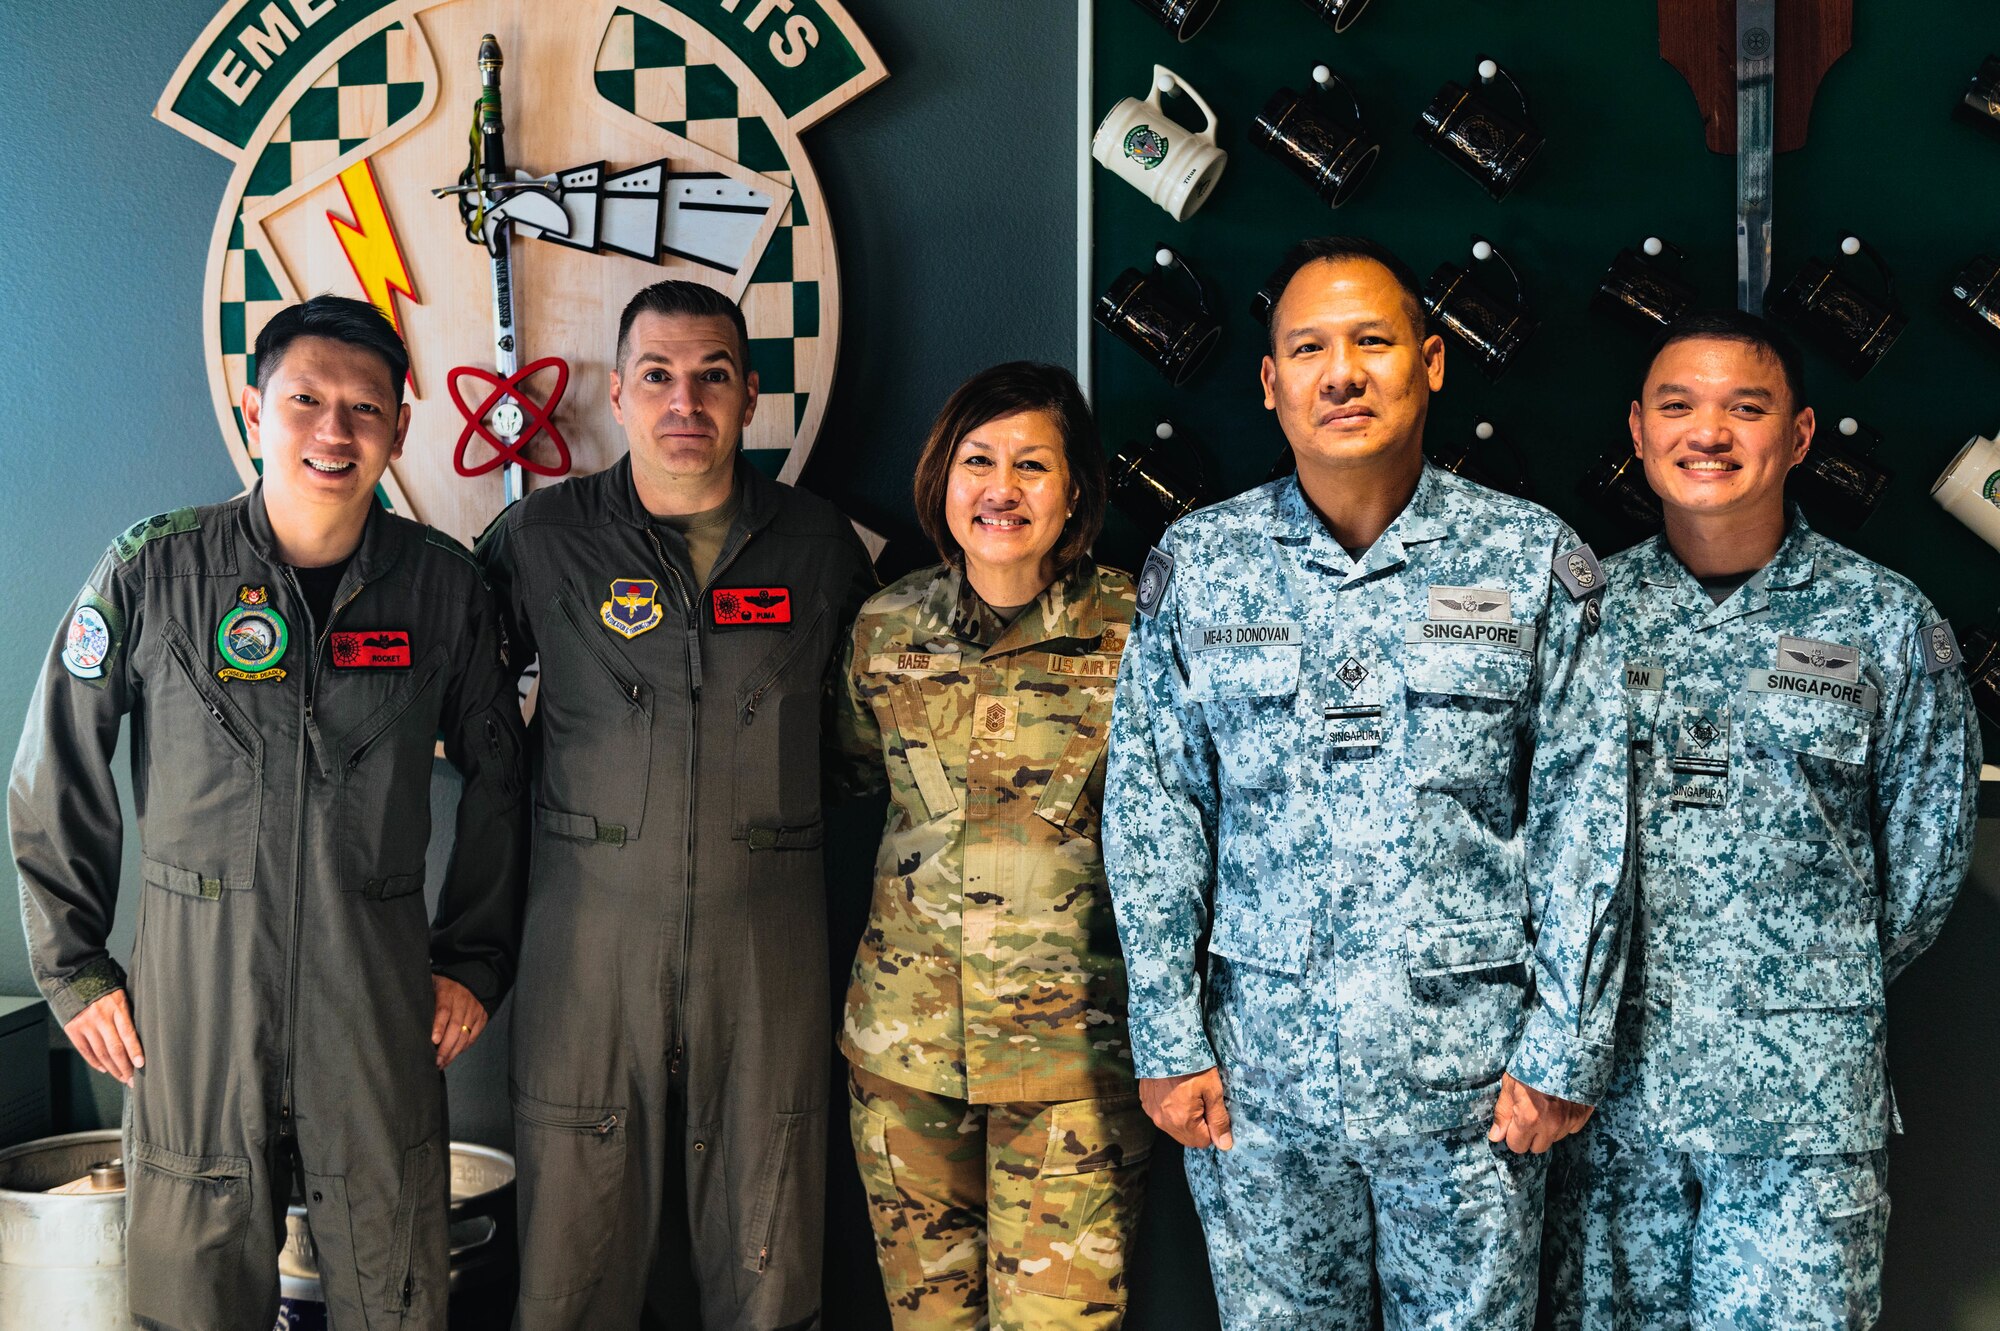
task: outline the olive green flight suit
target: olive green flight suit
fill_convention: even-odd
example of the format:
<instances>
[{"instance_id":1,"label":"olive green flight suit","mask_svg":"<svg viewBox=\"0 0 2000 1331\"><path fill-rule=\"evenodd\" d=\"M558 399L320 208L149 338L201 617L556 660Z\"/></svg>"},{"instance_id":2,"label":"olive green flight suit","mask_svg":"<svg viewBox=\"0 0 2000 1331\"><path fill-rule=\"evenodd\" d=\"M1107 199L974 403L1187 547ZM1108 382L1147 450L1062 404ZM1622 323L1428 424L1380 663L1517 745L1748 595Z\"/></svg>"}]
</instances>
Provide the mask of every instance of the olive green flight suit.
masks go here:
<instances>
[{"instance_id":1,"label":"olive green flight suit","mask_svg":"<svg viewBox=\"0 0 2000 1331\"><path fill-rule=\"evenodd\" d=\"M704 585L696 586L682 536L643 509L628 461L536 492L506 511L479 543L480 557L501 597L517 666L539 654L532 866L511 1040L522 1259L517 1325L525 1331L639 1326L644 1307L715 1330L809 1325L819 1312L826 1102L831 1029L821 846L822 706L844 628L875 583L866 553L847 521L826 501L769 480L739 457L734 478L741 507ZM672 1275L691 1267L692 1292Z\"/></svg>"},{"instance_id":2,"label":"olive green flight suit","mask_svg":"<svg viewBox=\"0 0 2000 1331\"><path fill-rule=\"evenodd\" d=\"M324 625L314 624L293 572L280 561L259 488L224 504L163 514L124 532L91 574L45 662L11 775L8 810L33 970L60 1022L123 986L145 1054L127 1103L128 1283L138 1325L187 1331L268 1331L278 1311L277 1259L296 1152L331 1318L338 1331L445 1325L448 1161L443 1081L430 1040L434 972L460 981L491 1010L511 982L518 894L525 866L520 708L501 664L497 621L476 564L444 535L374 509ZM130 974L105 951L119 886L122 821L110 763L127 714L143 880ZM423 895L435 737L464 778L453 855L434 920Z\"/></svg>"}]
</instances>

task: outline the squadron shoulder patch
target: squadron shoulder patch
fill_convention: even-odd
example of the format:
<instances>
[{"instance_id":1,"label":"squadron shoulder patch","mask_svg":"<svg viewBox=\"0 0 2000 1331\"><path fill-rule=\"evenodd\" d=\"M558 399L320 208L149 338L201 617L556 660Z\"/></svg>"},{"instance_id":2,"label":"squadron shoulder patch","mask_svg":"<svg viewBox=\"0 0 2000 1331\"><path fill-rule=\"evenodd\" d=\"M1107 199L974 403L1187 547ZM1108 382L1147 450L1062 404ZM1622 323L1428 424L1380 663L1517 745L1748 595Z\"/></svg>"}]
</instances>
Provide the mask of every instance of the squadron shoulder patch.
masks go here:
<instances>
[{"instance_id":1,"label":"squadron shoulder patch","mask_svg":"<svg viewBox=\"0 0 2000 1331\"><path fill-rule=\"evenodd\" d=\"M1963 663L1962 650L1948 620L1940 620L1919 630L1918 635L1918 647L1927 675L1935 675Z\"/></svg>"},{"instance_id":2,"label":"squadron shoulder patch","mask_svg":"<svg viewBox=\"0 0 2000 1331\"><path fill-rule=\"evenodd\" d=\"M1602 593L1606 584L1602 566L1590 546L1586 543L1558 555L1552 569L1573 600L1579 600Z\"/></svg>"},{"instance_id":3,"label":"squadron shoulder patch","mask_svg":"<svg viewBox=\"0 0 2000 1331\"><path fill-rule=\"evenodd\" d=\"M87 588L79 598L69 624L61 658L66 669L77 679L96 682L104 677L106 663L116 646L121 625L115 608Z\"/></svg>"},{"instance_id":4,"label":"squadron shoulder patch","mask_svg":"<svg viewBox=\"0 0 2000 1331\"><path fill-rule=\"evenodd\" d=\"M1174 559L1157 548L1149 550L1142 567L1137 586L1137 610L1150 617L1155 614L1162 603L1171 579L1174 566Z\"/></svg>"},{"instance_id":5,"label":"squadron shoulder patch","mask_svg":"<svg viewBox=\"0 0 2000 1331\"><path fill-rule=\"evenodd\" d=\"M114 538L113 546L120 562L130 562L147 543L160 537L195 530L199 527L195 508L184 507L137 522Z\"/></svg>"}]
</instances>

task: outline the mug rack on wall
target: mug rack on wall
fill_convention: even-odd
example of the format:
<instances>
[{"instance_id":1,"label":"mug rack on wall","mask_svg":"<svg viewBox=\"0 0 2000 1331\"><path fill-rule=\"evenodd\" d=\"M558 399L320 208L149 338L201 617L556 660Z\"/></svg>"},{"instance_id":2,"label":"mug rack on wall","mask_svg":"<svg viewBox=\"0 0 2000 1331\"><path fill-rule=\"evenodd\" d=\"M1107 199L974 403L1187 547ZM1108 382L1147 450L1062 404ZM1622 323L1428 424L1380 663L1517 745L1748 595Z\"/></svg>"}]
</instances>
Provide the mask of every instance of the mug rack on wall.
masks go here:
<instances>
[{"instance_id":1,"label":"mug rack on wall","mask_svg":"<svg viewBox=\"0 0 2000 1331\"><path fill-rule=\"evenodd\" d=\"M1094 0L1087 23L1090 100L1078 147L1087 178L1089 262L1080 266L1079 307L1087 312L1127 269L1148 270L1163 245L1198 276L1220 332L1204 362L1172 384L1128 343L1092 323L1082 352L1109 454L1163 447L1192 455L1213 494L1232 495L1266 480L1285 447L1256 383L1265 330L1250 313L1261 284L1289 243L1312 234L1363 234L1388 244L1423 278L1451 264L1512 304L1517 290L1498 258L1518 269L1520 302L1535 327L1490 379L1463 338L1448 339L1446 388L1432 402L1427 441L1432 456L1485 458L1507 489L1525 489L1607 554L1642 538L1646 499L1614 484L1593 500L1579 489L1588 475L1604 480L1630 448L1625 424L1648 337L1597 295L1600 282L1625 249L1657 266L1666 287L1689 287L1700 305L1731 306L1736 296L1735 158L1710 152L1689 83L1663 58L1655 5L1563 0L1531 7L1480 0L1374 0L1340 32L1300 0L1222 0L1184 43L1131 0ZM1776 157L1772 295L1809 264L1831 264L1865 301L1880 293L1868 253L1842 255L1843 240L1856 236L1889 267L1908 328L1858 377L1806 336L1809 388L1827 458L1857 458L1880 499L1860 527L1836 469L1800 488L1810 519L1830 535L1915 580L1961 631L2000 620L2000 552L1931 501L1930 485L1970 438L2000 429L2000 338L1953 308L1951 290L1978 256L2000 256L2000 144L1964 111L1968 85L2000 46L2000 19L1989 0L1937 0L1919 25L1878 6L1855 6L1853 45L1824 75L1803 148ZM1120 99L1146 96L1156 64L1166 67L1214 108L1229 166L1200 210L1178 222L1124 180L1088 163L1088 135ZM1327 101L1343 119L1355 103L1381 152L1336 211L1291 163L1259 143L1258 118L1281 88L1311 92L1319 65L1339 78ZM1480 83L1486 57L1525 92L1527 124L1545 140L1499 198L1414 131L1446 82L1490 100L1497 117L1521 122L1520 100L1503 77ZM1113 513L1100 548L1106 562L1134 568L1157 531L1157 504ZM1166 97L1166 110L1198 129L1203 118ZM1475 259L1474 237L1486 239L1498 257ZM1170 444L1155 440L1162 419L1176 425ZM2000 729L1988 724L1988 751L2000 751Z\"/></svg>"}]
</instances>

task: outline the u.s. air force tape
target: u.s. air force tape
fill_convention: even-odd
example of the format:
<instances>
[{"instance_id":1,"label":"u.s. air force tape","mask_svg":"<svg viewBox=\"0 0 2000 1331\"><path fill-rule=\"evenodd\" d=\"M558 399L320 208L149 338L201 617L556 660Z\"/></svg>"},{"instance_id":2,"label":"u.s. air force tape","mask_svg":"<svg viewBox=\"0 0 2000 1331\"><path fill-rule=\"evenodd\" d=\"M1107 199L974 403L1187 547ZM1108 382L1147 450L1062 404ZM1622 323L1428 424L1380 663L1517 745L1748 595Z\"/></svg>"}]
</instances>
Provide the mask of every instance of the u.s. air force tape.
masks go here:
<instances>
[{"instance_id":1,"label":"u.s. air force tape","mask_svg":"<svg viewBox=\"0 0 2000 1331\"><path fill-rule=\"evenodd\" d=\"M1143 563L1137 586L1136 607L1139 612L1150 617L1156 613L1163 599L1171 579L1174 563L1173 558L1154 547L1149 550Z\"/></svg>"},{"instance_id":2,"label":"u.s. air force tape","mask_svg":"<svg viewBox=\"0 0 2000 1331\"><path fill-rule=\"evenodd\" d=\"M1774 670L1752 669L1745 677L1745 690L1754 693L1779 694L1824 701L1846 706L1871 714L1878 709L1878 692L1872 685L1836 679L1824 676Z\"/></svg>"},{"instance_id":3,"label":"u.s. air force tape","mask_svg":"<svg viewBox=\"0 0 2000 1331\"><path fill-rule=\"evenodd\" d=\"M1241 647L1294 647L1302 645L1300 626L1295 622L1262 622L1246 624L1220 624L1196 627L1189 635L1189 646L1195 651Z\"/></svg>"},{"instance_id":4,"label":"u.s. air force tape","mask_svg":"<svg viewBox=\"0 0 2000 1331\"><path fill-rule=\"evenodd\" d=\"M1454 643L1496 646L1524 652L1533 652L1536 631L1532 625L1508 622L1470 620L1438 621L1428 620L1405 625L1404 641L1410 644Z\"/></svg>"}]
</instances>

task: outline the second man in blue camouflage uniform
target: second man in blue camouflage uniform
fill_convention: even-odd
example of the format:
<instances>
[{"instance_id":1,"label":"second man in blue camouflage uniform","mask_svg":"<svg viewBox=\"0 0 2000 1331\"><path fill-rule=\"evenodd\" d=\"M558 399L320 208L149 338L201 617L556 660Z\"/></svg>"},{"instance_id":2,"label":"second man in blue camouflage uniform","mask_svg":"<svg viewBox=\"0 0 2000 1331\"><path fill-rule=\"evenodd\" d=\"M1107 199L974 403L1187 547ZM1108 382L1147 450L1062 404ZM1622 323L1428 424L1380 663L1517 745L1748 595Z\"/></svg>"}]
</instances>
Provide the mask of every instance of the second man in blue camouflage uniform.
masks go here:
<instances>
[{"instance_id":1,"label":"second man in blue camouflage uniform","mask_svg":"<svg viewBox=\"0 0 2000 1331\"><path fill-rule=\"evenodd\" d=\"M1795 349L1761 320L1734 313L1693 317L1665 333L1629 422L1635 447L1666 514L1666 533L1611 560L1601 646L1620 676L1631 719L1641 866L1615 1073L1593 1129L1558 1150L1547 1220L1552 1324L1569 1331L1794 1330L1875 1326L1888 1210L1885 1143L1897 1116L1885 1069L1885 986L1936 937L1968 866L1981 748L1953 633L1912 583L1814 532L1784 501L1785 476L1805 457L1814 429Z\"/></svg>"},{"instance_id":2,"label":"second man in blue camouflage uniform","mask_svg":"<svg viewBox=\"0 0 2000 1331\"><path fill-rule=\"evenodd\" d=\"M1526 1328L1533 1312L1545 1149L1584 1121L1606 1078L1622 963L1626 786L1622 717L1614 690L1583 694L1602 584L1595 558L1554 515L1426 466L1421 448L1428 397L1443 384L1444 344L1426 331L1412 275L1372 242L1327 239L1297 247L1266 289L1277 293L1262 386L1298 461L1298 473L1178 522L1142 569L1137 623L1119 677L1107 783L1106 856L1127 963L1134 1056L1147 1111L1184 1145L1225 1326L1366 1329L1377 1283L1388 1328ZM1539 745L1557 727L1604 744Z\"/></svg>"}]
</instances>

